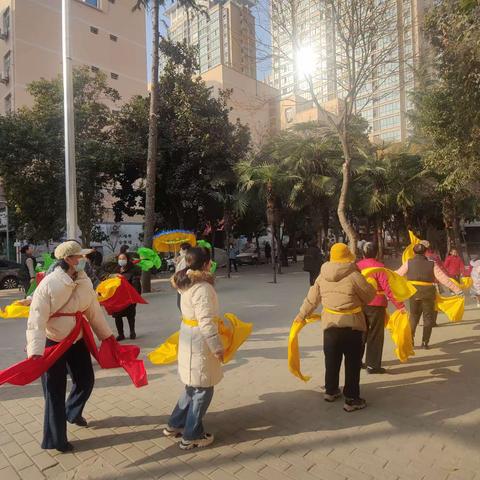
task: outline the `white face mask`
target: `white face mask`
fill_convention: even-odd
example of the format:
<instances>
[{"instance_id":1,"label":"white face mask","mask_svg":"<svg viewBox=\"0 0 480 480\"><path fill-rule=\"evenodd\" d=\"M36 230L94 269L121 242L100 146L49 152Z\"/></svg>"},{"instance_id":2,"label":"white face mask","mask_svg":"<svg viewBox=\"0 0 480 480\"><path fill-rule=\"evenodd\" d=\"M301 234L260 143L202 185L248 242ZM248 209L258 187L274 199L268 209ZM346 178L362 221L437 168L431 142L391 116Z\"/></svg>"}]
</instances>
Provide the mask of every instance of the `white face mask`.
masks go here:
<instances>
[{"instance_id":1,"label":"white face mask","mask_svg":"<svg viewBox=\"0 0 480 480\"><path fill-rule=\"evenodd\" d=\"M121 268L122 267L126 266L128 262L126 261L128 260L126 260L120 259L122 260L118 260L118 264Z\"/></svg>"},{"instance_id":2,"label":"white face mask","mask_svg":"<svg viewBox=\"0 0 480 480\"><path fill-rule=\"evenodd\" d=\"M74 266L76 272L80 272L85 270L86 263L86 259L85 258L81 258L78 263Z\"/></svg>"}]
</instances>

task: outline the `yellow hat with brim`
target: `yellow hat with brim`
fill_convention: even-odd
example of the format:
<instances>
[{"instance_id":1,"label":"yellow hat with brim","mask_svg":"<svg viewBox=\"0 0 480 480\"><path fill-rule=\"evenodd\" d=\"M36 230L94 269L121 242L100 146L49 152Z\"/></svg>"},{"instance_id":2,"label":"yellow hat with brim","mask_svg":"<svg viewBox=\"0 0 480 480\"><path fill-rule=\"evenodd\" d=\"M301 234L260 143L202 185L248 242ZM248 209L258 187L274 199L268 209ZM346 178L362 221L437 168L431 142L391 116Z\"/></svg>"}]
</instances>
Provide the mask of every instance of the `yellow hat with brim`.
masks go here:
<instances>
[{"instance_id":1,"label":"yellow hat with brim","mask_svg":"<svg viewBox=\"0 0 480 480\"><path fill-rule=\"evenodd\" d=\"M355 255L351 252L347 245L343 243L336 243L331 247L330 254L330 261L336 263L353 263L356 259Z\"/></svg>"},{"instance_id":2,"label":"yellow hat with brim","mask_svg":"<svg viewBox=\"0 0 480 480\"><path fill-rule=\"evenodd\" d=\"M70 256L83 256L88 254L92 252L92 249L83 249L79 243L75 241L71 240L72 241L67 241L60 244L56 247L54 254L56 259L60 260Z\"/></svg>"}]
</instances>

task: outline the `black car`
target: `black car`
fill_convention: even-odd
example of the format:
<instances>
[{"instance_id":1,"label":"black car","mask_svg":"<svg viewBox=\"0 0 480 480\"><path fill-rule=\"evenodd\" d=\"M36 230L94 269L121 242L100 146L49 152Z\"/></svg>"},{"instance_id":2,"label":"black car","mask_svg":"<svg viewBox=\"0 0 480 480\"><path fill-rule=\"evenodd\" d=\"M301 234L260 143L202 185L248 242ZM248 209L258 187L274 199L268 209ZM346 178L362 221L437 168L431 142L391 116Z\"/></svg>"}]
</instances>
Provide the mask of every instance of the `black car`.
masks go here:
<instances>
[{"instance_id":1,"label":"black car","mask_svg":"<svg viewBox=\"0 0 480 480\"><path fill-rule=\"evenodd\" d=\"M0 289L13 289L22 286L27 279L28 275L24 266L18 263L12 261L4 260L0 260Z\"/></svg>"}]
</instances>

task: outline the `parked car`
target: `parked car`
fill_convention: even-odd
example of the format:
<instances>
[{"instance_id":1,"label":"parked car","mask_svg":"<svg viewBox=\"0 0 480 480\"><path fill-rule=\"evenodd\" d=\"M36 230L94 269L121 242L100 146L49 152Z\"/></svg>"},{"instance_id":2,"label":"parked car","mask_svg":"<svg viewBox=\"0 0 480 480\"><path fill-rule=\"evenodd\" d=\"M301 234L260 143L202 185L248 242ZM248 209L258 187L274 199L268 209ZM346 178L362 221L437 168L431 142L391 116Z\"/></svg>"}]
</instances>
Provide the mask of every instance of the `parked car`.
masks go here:
<instances>
[{"instance_id":1,"label":"parked car","mask_svg":"<svg viewBox=\"0 0 480 480\"><path fill-rule=\"evenodd\" d=\"M24 266L18 263L12 261L4 260L0 260L0 289L12 289L17 288L21 286L28 276Z\"/></svg>"}]
</instances>

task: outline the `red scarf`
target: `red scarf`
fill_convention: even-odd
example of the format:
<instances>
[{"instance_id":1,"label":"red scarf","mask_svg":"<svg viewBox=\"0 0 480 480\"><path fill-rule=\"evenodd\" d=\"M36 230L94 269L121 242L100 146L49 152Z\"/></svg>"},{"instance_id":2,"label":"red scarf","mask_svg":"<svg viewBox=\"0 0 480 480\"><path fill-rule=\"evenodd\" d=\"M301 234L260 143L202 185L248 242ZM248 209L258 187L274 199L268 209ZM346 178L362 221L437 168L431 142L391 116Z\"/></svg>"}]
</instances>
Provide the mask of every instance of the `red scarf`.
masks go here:
<instances>
[{"instance_id":1,"label":"red scarf","mask_svg":"<svg viewBox=\"0 0 480 480\"><path fill-rule=\"evenodd\" d=\"M131 345L120 345L113 336L103 340L99 351L96 345L90 325L81 311L75 313L55 313L52 318L64 316L76 317L76 325L66 338L57 344L46 348L42 357L35 359L30 358L22 361L0 372L0 385L7 383L14 385L26 385L37 379L44 373L73 345L81 330L83 330L83 338L90 352L103 369L123 367L137 388L149 384L143 360L137 360L140 351L139 347Z\"/></svg>"}]
</instances>

